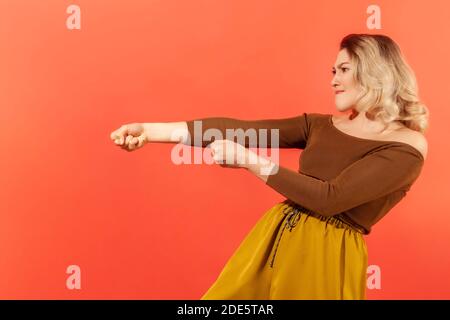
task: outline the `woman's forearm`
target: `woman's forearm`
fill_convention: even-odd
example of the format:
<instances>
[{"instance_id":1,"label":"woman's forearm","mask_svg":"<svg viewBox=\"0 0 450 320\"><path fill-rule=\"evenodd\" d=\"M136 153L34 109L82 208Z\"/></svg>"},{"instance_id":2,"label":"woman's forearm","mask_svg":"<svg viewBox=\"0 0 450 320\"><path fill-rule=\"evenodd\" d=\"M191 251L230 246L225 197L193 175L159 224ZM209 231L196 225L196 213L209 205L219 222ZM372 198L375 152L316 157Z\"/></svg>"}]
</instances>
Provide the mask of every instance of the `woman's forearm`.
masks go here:
<instances>
[{"instance_id":1,"label":"woman's forearm","mask_svg":"<svg viewBox=\"0 0 450 320\"><path fill-rule=\"evenodd\" d=\"M148 142L166 142L177 143L182 142L186 139L188 134L188 130L187 125L185 121L175 122L151 123L143 123L144 128Z\"/></svg>"}]
</instances>

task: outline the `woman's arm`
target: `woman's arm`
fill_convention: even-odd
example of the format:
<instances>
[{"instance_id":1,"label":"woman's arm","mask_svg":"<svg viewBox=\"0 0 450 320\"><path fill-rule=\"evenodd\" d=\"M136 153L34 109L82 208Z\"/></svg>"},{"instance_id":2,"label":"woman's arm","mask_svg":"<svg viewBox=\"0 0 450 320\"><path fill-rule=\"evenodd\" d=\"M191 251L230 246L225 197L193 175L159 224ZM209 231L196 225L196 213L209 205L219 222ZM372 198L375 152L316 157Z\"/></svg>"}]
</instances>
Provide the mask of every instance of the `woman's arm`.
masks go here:
<instances>
[{"instance_id":1,"label":"woman's arm","mask_svg":"<svg viewBox=\"0 0 450 320\"><path fill-rule=\"evenodd\" d=\"M406 192L419 175L423 166L423 161L408 148L401 146L388 148L375 152L355 162L346 168L337 176L329 181L324 181L280 166L271 162L267 163L255 161L248 161L242 166L263 180L269 186L292 201L325 216L331 216L362 204L379 198L397 190L402 190ZM250 157L258 157L250 152ZM272 168L269 170L262 171L264 168Z\"/></svg>"},{"instance_id":2,"label":"woman's arm","mask_svg":"<svg viewBox=\"0 0 450 320\"><path fill-rule=\"evenodd\" d=\"M304 113L298 116L280 119L245 120L223 117L216 117L202 118L188 121L170 122L135 123L122 126L111 134L111 139L115 140L118 145L131 150L142 147L145 143L150 142L181 143L192 146L200 146L205 147L216 139L222 139L237 140L246 147L283 148L297 148L304 149L308 139L310 127L310 120L308 114ZM228 136L230 128L231 136Z\"/></svg>"},{"instance_id":3,"label":"woman's arm","mask_svg":"<svg viewBox=\"0 0 450 320\"><path fill-rule=\"evenodd\" d=\"M298 116L280 119L246 120L224 117L217 117L201 118L193 120L177 122L151 123L144 123L147 140L149 142L167 142L182 143L193 146L200 146L205 147L217 138L212 132L212 137L205 133L209 129L214 129L221 134L221 139L227 138L227 129L235 130L232 135L231 140L235 140L240 134L243 139L243 145L246 147L261 147L260 143L265 143L264 147L273 147L270 130L277 129L279 134L277 137L277 147L284 148L297 148L304 149L308 136L309 128L308 117L305 113ZM259 130L265 129L267 134L267 140L260 142ZM250 138L251 133L250 130L255 130L256 136L252 142Z\"/></svg>"},{"instance_id":4,"label":"woman's arm","mask_svg":"<svg viewBox=\"0 0 450 320\"><path fill-rule=\"evenodd\" d=\"M182 142L186 140L188 135L188 130L187 125L185 121L175 122L151 123L143 123L145 134L148 142L160 142L177 143Z\"/></svg>"},{"instance_id":5,"label":"woman's arm","mask_svg":"<svg viewBox=\"0 0 450 320\"><path fill-rule=\"evenodd\" d=\"M227 139L241 144L247 148L251 147L276 148L295 148L304 149L308 139L311 119L308 114L304 113L293 117L277 119L275 118L270 119L248 120L226 117L214 117L200 118L186 122L190 139L185 142L189 145L205 147L212 142L216 140Z\"/></svg>"}]
</instances>

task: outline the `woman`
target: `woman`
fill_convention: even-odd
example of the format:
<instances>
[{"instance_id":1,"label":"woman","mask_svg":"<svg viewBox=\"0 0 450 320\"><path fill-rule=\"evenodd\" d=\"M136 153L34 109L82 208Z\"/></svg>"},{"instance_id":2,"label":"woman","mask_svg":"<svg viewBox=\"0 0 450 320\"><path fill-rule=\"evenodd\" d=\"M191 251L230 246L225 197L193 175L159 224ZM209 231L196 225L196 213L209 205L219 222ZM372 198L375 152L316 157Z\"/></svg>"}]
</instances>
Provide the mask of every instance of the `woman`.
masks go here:
<instances>
[{"instance_id":1,"label":"woman","mask_svg":"<svg viewBox=\"0 0 450 320\"><path fill-rule=\"evenodd\" d=\"M194 120L183 122L135 124L125 125L112 133L111 137L119 146L129 151L142 147L146 142L159 141L180 142L172 133L176 130L184 130L183 144L210 147L216 163L226 166L245 168L261 179L269 186L287 198L269 209L251 230L202 299L365 299L367 256L367 248L363 236L369 234L372 226L403 198L421 172L427 153L427 143L423 134L428 124L428 110L418 99L414 73L405 61L397 44L385 35L351 34L342 39L333 72L332 88L335 93L335 103L338 110L346 114L338 117L330 114L308 113L286 119L244 120L219 117L199 119L202 123L201 131L195 130ZM267 142L267 147L292 148L303 149L300 159L299 172L292 171L258 155L247 148L255 144L248 141L239 144L229 139L203 139L203 132L216 127L225 137L225 129L278 129L279 140ZM246 159L236 166L236 160L242 157Z\"/></svg>"}]
</instances>

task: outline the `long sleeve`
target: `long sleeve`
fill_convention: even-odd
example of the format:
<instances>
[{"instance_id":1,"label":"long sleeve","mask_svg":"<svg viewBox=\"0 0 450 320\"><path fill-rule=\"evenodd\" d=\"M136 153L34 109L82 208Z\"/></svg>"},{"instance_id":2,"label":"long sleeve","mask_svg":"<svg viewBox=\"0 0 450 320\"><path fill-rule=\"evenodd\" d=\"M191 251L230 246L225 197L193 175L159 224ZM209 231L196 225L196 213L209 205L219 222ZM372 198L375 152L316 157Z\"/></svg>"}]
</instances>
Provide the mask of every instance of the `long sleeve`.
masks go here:
<instances>
[{"instance_id":1,"label":"long sleeve","mask_svg":"<svg viewBox=\"0 0 450 320\"><path fill-rule=\"evenodd\" d=\"M275 174L269 175L266 184L292 201L306 208L325 216L331 216L384 196L396 190L405 190L405 193L420 174L423 164L423 160L407 146L402 145L386 148L369 154L349 166L334 178L329 181L323 181L310 176L287 169L277 165L277 170Z\"/></svg>"},{"instance_id":2,"label":"long sleeve","mask_svg":"<svg viewBox=\"0 0 450 320\"><path fill-rule=\"evenodd\" d=\"M305 112L303 115L281 119L246 120L224 117L214 117L204 118L187 121L189 136L184 143L188 145L205 147L216 139L228 139L241 144L247 147L264 147L295 148L304 149L307 141L310 128L309 117ZM278 146L275 145L276 137L275 135L272 142L273 129L278 129ZM228 136L226 129L238 130ZM217 129L210 131L205 134L208 129ZM265 131L266 135L259 136ZM197 122L196 127L194 122Z\"/></svg>"}]
</instances>

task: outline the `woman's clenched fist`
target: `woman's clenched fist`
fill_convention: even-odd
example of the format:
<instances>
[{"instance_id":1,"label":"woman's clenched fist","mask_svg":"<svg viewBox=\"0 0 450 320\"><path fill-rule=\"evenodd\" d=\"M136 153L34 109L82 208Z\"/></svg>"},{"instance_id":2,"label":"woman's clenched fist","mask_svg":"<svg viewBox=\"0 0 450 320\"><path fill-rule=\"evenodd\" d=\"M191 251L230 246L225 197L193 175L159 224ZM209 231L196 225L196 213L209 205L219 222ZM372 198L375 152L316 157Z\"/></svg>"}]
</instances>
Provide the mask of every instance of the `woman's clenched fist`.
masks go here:
<instances>
[{"instance_id":1,"label":"woman's clenched fist","mask_svg":"<svg viewBox=\"0 0 450 320\"><path fill-rule=\"evenodd\" d=\"M132 123L123 125L119 128L111 133L110 137L114 142L115 144L119 146L123 149L127 151L133 151L142 147L148 140L144 125L141 123Z\"/></svg>"},{"instance_id":2,"label":"woman's clenched fist","mask_svg":"<svg viewBox=\"0 0 450 320\"><path fill-rule=\"evenodd\" d=\"M246 163L247 163L250 150L241 145L230 140L216 140L207 146L211 149L211 153L215 163L219 164L222 166L239 168L240 167L245 167Z\"/></svg>"}]
</instances>

